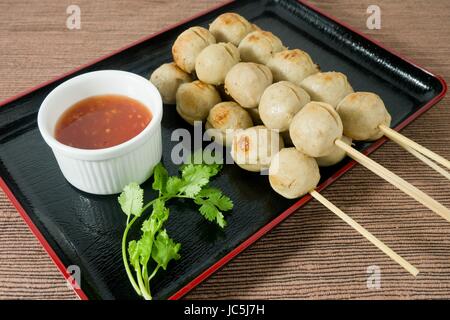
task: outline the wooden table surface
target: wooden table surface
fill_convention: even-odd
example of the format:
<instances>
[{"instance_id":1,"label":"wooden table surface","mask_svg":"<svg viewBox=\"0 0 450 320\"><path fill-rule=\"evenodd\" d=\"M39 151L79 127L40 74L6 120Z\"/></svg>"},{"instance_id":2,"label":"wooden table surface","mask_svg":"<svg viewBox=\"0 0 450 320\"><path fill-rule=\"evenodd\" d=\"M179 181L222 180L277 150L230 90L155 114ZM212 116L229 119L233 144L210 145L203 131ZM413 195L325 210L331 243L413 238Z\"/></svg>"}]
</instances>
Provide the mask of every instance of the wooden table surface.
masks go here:
<instances>
[{"instance_id":1,"label":"wooden table surface","mask_svg":"<svg viewBox=\"0 0 450 320\"><path fill-rule=\"evenodd\" d=\"M206 281L187 295L188 299L256 298L345 299L390 299L450 298L450 224L358 165L323 193L323 194L422 271L416 280L317 202L312 201ZM167 0L151 1L135 0L95 1L79 0L75 2L81 9L81 30L71 31L66 28L66 8L72 1L44 0L37 2L21 0L1 0L0 5L0 101L123 46L142 37L215 5L221 1L171 1ZM428 2L416 0L395 1L381 0L310 1L328 13L344 21L450 81L450 9L446 0ZM0 193L0 299L76 299L75 295L3 193ZM387 143L371 157L450 207L449 182L392 143ZM405 129L404 134L450 159L450 97L445 97L440 103ZM366 26L366 9L372 3L381 7L382 30L368 30ZM366 282L368 277L367 268L372 265L379 266L381 273L381 288L368 288Z\"/></svg>"}]
</instances>

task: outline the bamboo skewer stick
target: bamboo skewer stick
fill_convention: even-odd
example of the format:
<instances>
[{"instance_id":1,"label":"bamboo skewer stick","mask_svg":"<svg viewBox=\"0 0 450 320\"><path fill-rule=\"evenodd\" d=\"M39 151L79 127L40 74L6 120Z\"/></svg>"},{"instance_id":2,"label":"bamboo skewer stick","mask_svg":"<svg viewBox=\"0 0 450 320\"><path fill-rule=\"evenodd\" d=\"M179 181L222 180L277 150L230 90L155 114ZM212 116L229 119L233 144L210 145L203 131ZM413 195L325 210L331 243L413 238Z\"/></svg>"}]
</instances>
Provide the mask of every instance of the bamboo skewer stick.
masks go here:
<instances>
[{"instance_id":1,"label":"bamboo skewer stick","mask_svg":"<svg viewBox=\"0 0 450 320\"><path fill-rule=\"evenodd\" d=\"M450 222L450 210L417 188L395 174L353 148L342 141L338 139L334 142L338 147L345 151L349 156L368 169L390 183L422 204L445 219Z\"/></svg>"},{"instance_id":2,"label":"bamboo skewer stick","mask_svg":"<svg viewBox=\"0 0 450 320\"><path fill-rule=\"evenodd\" d=\"M311 196L317 200L323 205L338 216L340 218L369 241L410 273L415 277L416 277L419 271L407 261L391 249L350 217L329 201L318 192L314 190L310 192Z\"/></svg>"},{"instance_id":3,"label":"bamboo skewer stick","mask_svg":"<svg viewBox=\"0 0 450 320\"><path fill-rule=\"evenodd\" d=\"M425 156L414 149L401 143L397 143L403 148L421 161L449 180L450 180L450 173L446 170Z\"/></svg>"},{"instance_id":4,"label":"bamboo skewer stick","mask_svg":"<svg viewBox=\"0 0 450 320\"><path fill-rule=\"evenodd\" d=\"M427 157L431 159L440 164L450 170L450 161L435 153L419 144L388 127L384 125L380 125L379 128L385 135L396 143L406 145Z\"/></svg>"}]
</instances>

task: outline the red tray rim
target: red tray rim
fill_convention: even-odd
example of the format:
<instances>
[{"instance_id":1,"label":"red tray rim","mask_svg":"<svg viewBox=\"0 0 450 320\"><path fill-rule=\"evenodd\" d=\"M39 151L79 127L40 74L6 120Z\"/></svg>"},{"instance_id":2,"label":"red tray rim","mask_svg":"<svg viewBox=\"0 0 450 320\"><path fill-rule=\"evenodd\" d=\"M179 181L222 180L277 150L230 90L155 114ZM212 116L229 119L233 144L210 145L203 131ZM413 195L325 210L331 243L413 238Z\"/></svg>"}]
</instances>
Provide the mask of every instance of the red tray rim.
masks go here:
<instances>
[{"instance_id":1,"label":"red tray rim","mask_svg":"<svg viewBox=\"0 0 450 320\"><path fill-rule=\"evenodd\" d=\"M297 210L313 198L308 194L301 198L290 207L270 222L261 228L239 245L208 268L182 288L167 299L171 300L178 300L209 277L256 241L275 227ZM399 131L427 111L434 105L444 97L447 91L447 85L442 76L435 74L392 49L387 47L359 31L347 24L324 12L320 9L304 0L298 0L296 1L346 28L387 51L415 67L420 69L437 79L441 83L442 88L441 92L397 126L393 129ZM82 300L90 300L84 292L78 284L69 280L71 276L67 270L67 268L28 215L2 177L0 177L0 187L5 193L8 198L51 259L66 280L70 285L78 297ZM69 71L0 102L1 107L22 97L74 73L141 43L179 26L227 5L236 1L230 0L219 4L150 35L144 37L135 41L130 44ZM322 191L358 163L352 160L333 175L318 186L317 190ZM384 137L375 142L362 153L367 155L373 152L385 143L388 139Z\"/></svg>"}]
</instances>

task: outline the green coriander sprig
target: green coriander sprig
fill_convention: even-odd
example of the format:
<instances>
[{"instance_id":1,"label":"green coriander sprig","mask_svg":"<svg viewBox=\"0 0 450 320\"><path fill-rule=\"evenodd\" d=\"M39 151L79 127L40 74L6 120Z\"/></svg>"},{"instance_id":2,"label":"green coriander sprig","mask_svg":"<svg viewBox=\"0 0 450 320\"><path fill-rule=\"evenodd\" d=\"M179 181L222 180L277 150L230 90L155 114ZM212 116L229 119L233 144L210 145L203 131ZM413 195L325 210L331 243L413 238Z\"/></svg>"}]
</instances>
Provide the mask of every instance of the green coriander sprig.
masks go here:
<instances>
[{"instance_id":1,"label":"green coriander sprig","mask_svg":"<svg viewBox=\"0 0 450 320\"><path fill-rule=\"evenodd\" d=\"M161 163L154 168L154 181L151 187L159 193L157 198L143 205L143 190L135 182L126 186L118 199L121 209L127 216L127 221L122 240L122 256L125 268L130 282L137 293L148 300L152 299L150 287L150 282L160 269L166 270L168 263L172 260L176 260L180 258L179 252L181 245L170 238L163 226L169 217L169 210L166 206L166 202L174 198L191 199L198 205L200 214L207 220L215 223L222 228L226 227L226 223L223 212L233 209L233 202L219 190L208 186L210 179L219 173L222 167L218 164L186 164L180 168L181 176L170 176ZM127 242L128 232L136 221L149 207L153 207L152 214L141 224L141 239ZM149 266L154 267L149 274Z\"/></svg>"}]
</instances>

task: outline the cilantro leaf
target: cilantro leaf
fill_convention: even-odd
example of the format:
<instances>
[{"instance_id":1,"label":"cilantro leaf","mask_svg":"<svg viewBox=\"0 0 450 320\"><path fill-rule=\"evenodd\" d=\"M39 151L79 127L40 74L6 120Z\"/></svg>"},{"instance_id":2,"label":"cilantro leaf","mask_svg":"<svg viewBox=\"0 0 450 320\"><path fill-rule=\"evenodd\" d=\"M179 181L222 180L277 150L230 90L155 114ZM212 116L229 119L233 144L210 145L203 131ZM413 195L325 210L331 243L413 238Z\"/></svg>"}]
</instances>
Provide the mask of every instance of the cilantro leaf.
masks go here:
<instances>
[{"instance_id":1,"label":"cilantro leaf","mask_svg":"<svg viewBox=\"0 0 450 320\"><path fill-rule=\"evenodd\" d=\"M142 232L150 232L155 231L157 230L157 226L156 224L157 220L151 217L150 218L146 220L142 223L142 227L141 228Z\"/></svg>"},{"instance_id":2,"label":"cilantro leaf","mask_svg":"<svg viewBox=\"0 0 450 320\"><path fill-rule=\"evenodd\" d=\"M152 185L152 188L157 191L158 191L163 194L166 192L166 188L168 177L168 173L162 163L159 163L155 166L154 171L154 181Z\"/></svg>"},{"instance_id":3,"label":"cilantro leaf","mask_svg":"<svg viewBox=\"0 0 450 320\"><path fill-rule=\"evenodd\" d=\"M131 183L124 187L123 191L118 198L119 203L123 212L128 216L133 215L140 217L143 206L143 189L141 189L137 183Z\"/></svg>"},{"instance_id":4,"label":"cilantro leaf","mask_svg":"<svg viewBox=\"0 0 450 320\"><path fill-rule=\"evenodd\" d=\"M196 204L200 205L199 211L208 221L215 222L223 229L227 224L221 211L228 211L233 208L233 204L230 198L222 194L221 190L214 188L204 188L198 194L194 200Z\"/></svg>"},{"instance_id":5,"label":"cilantro leaf","mask_svg":"<svg viewBox=\"0 0 450 320\"><path fill-rule=\"evenodd\" d=\"M185 185L185 183L181 178L174 176L170 176L172 177L169 177L167 182L166 191L167 192L166 196L173 196L177 195L180 191Z\"/></svg>"},{"instance_id":6,"label":"cilantro leaf","mask_svg":"<svg viewBox=\"0 0 450 320\"><path fill-rule=\"evenodd\" d=\"M139 251L137 246L137 242L134 240L132 241L130 241L128 245L128 253L130 258L130 262L133 266L137 272L138 270L139 272Z\"/></svg>"},{"instance_id":7,"label":"cilantro leaf","mask_svg":"<svg viewBox=\"0 0 450 320\"><path fill-rule=\"evenodd\" d=\"M139 251L140 261L141 265L146 266L151 256L154 239L155 236L169 216L169 209L165 207L165 202L159 198L154 201L153 205L153 209L152 213L148 219L143 222L141 229L143 233L141 239L137 242L137 247Z\"/></svg>"},{"instance_id":8,"label":"cilantro leaf","mask_svg":"<svg viewBox=\"0 0 450 320\"><path fill-rule=\"evenodd\" d=\"M181 171L182 175L182 179L184 182L183 186L180 188L180 192L188 197L194 197L201 191L202 187L208 184L210 179L217 174L222 166L219 164L208 165L204 164L187 164L182 167Z\"/></svg>"},{"instance_id":9,"label":"cilantro leaf","mask_svg":"<svg viewBox=\"0 0 450 320\"><path fill-rule=\"evenodd\" d=\"M223 230L227 225L227 223L222 213L223 212L218 212L216 216L216 222Z\"/></svg>"},{"instance_id":10,"label":"cilantro leaf","mask_svg":"<svg viewBox=\"0 0 450 320\"><path fill-rule=\"evenodd\" d=\"M158 229L161 228L162 224L168 219L169 215L169 210L165 205L165 201L160 198L157 198L153 204L153 210L151 216L152 217L156 219L157 219L158 225Z\"/></svg>"},{"instance_id":11,"label":"cilantro leaf","mask_svg":"<svg viewBox=\"0 0 450 320\"><path fill-rule=\"evenodd\" d=\"M153 205L153 209L152 213L149 218L142 223L141 229L143 233L150 233L154 236L162 226L164 222L168 219L169 215L169 209L165 207L165 202L159 198L154 201Z\"/></svg>"},{"instance_id":12,"label":"cilantro leaf","mask_svg":"<svg viewBox=\"0 0 450 320\"><path fill-rule=\"evenodd\" d=\"M200 208L199 209L200 213L209 221L213 223L216 218L218 209L213 205L207 202L208 201L203 201Z\"/></svg>"},{"instance_id":13,"label":"cilantro leaf","mask_svg":"<svg viewBox=\"0 0 450 320\"><path fill-rule=\"evenodd\" d=\"M172 260L177 260L181 257L178 253L180 249L181 245L180 243L176 243L171 239L169 237L165 229L158 233L158 235L155 240L154 246L152 252L152 259L160 266L165 270L166 270L168 263Z\"/></svg>"},{"instance_id":14,"label":"cilantro leaf","mask_svg":"<svg viewBox=\"0 0 450 320\"><path fill-rule=\"evenodd\" d=\"M139 261L142 266L148 265L147 264L151 255L152 248L154 239L154 235L152 231L148 231L143 233L141 237L141 238L137 243L137 249L139 256Z\"/></svg>"},{"instance_id":15,"label":"cilantro leaf","mask_svg":"<svg viewBox=\"0 0 450 320\"><path fill-rule=\"evenodd\" d=\"M227 224L222 213L213 205L207 202L205 202L200 206L199 211L208 221L213 222L215 221L221 228L224 228Z\"/></svg>"},{"instance_id":16,"label":"cilantro leaf","mask_svg":"<svg viewBox=\"0 0 450 320\"><path fill-rule=\"evenodd\" d=\"M203 188L196 199L193 201L198 204L200 203L197 203L198 199L206 199L221 210L224 211L228 211L232 209L233 207L233 203L230 198L224 195L223 194L221 190L216 188Z\"/></svg>"},{"instance_id":17,"label":"cilantro leaf","mask_svg":"<svg viewBox=\"0 0 450 320\"><path fill-rule=\"evenodd\" d=\"M207 166L199 165L188 164L183 167L182 172L182 178L185 182L185 186L180 190L183 193L187 195L185 196L191 197L195 196L197 193L201 191L201 188L209 182L210 175L209 170Z\"/></svg>"},{"instance_id":18,"label":"cilantro leaf","mask_svg":"<svg viewBox=\"0 0 450 320\"><path fill-rule=\"evenodd\" d=\"M183 172L187 170L193 170L192 167L196 170L201 170L207 173L209 179L213 177L219 173L223 166L222 164L215 164L217 163L209 164L203 164L205 163L198 164L189 163L185 164L180 167L180 171Z\"/></svg>"}]
</instances>

